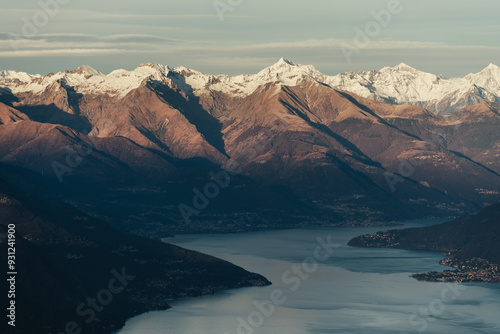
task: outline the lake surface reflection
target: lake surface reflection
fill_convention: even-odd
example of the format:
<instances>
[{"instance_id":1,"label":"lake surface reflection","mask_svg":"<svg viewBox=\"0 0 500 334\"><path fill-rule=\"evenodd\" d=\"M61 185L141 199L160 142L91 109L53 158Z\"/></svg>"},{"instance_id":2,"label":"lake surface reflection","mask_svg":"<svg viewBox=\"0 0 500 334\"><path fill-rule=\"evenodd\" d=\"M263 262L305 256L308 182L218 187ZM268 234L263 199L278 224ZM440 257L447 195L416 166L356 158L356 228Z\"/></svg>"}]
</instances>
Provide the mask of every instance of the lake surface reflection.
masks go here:
<instances>
[{"instance_id":1,"label":"lake surface reflection","mask_svg":"<svg viewBox=\"0 0 500 334\"><path fill-rule=\"evenodd\" d=\"M238 289L222 292L215 295L171 301L171 310L146 313L129 320L119 334L251 334L303 334L352 333L356 334L425 333L449 333L460 334L483 333L500 333L500 285L472 284L452 286L441 283L419 282L408 277L411 273L448 269L438 264L443 255L433 252L390 249L368 249L347 247L347 243L351 238L361 234L376 232L385 228L321 228L323 229L286 230L224 235L188 235L164 240L185 248L202 252L227 260L250 271L260 273L273 282L273 286ZM302 270L300 274L293 274L293 265L301 265L307 257L313 257L320 236L324 241L330 235L333 243L338 245L328 259L319 262L317 267L311 262L307 263L310 273ZM271 306L266 303L276 292L280 292L280 305ZM438 222L406 222L404 227L431 225Z\"/></svg>"}]
</instances>

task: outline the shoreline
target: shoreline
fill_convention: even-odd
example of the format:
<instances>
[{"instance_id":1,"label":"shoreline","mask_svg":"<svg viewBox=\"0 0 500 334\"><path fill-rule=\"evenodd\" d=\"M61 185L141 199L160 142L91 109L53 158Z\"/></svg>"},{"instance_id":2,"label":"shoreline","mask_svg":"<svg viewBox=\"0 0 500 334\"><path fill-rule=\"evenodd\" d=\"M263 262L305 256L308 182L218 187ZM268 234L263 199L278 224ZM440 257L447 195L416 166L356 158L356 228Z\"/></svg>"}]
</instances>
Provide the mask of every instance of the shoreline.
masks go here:
<instances>
[{"instance_id":1,"label":"shoreline","mask_svg":"<svg viewBox=\"0 0 500 334\"><path fill-rule=\"evenodd\" d=\"M423 274L412 274L411 277L419 281L434 282L447 282L470 283L500 283L500 265L494 264L484 259L479 258L467 259L446 258L440 261L440 264L455 268L455 270L445 270L442 272L430 272Z\"/></svg>"}]
</instances>

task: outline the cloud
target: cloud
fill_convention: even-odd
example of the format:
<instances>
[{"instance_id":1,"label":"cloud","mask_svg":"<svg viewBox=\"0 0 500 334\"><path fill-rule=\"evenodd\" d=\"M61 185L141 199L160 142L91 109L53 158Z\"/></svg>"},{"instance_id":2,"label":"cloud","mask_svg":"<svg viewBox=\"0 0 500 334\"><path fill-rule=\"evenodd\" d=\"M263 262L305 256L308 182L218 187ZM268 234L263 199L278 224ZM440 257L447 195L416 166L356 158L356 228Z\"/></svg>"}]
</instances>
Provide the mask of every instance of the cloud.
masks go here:
<instances>
[{"instance_id":1,"label":"cloud","mask_svg":"<svg viewBox=\"0 0 500 334\"><path fill-rule=\"evenodd\" d=\"M0 58L19 57L25 58L26 57L31 57L33 58L38 57L71 56L80 56L84 55L89 56L102 55L119 54L123 53L123 49L82 49L75 48L71 49L65 49L43 50L39 50L5 51L0 51ZM140 50L135 50L138 52Z\"/></svg>"},{"instance_id":2,"label":"cloud","mask_svg":"<svg viewBox=\"0 0 500 334\"><path fill-rule=\"evenodd\" d=\"M30 36L25 36L17 34L7 33L0 33L0 41L3 40L20 39L30 41L46 41L47 43L60 42L70 42L68 43L76 42L112 42L140 42L144 43L159 42L179 43L184 41L154 35L142 34L125 34L102 36L87 34L70 34L66 33L52 34L41 34Z\"/></svg>"},{"instance_id":3,"label":"cloud","mask_svg":"<svg viewBox=\"0 0 500 334\"><path fill-rule=\"evenodd\" d=\"M95 55L102 54L108 54L111 52L118 52L130 51L128 52L160 51L168 47L185 44L189 42L159 36L140 34L126 34L120 35L100 36L85 34L45 34L28 37L20 36L22 35L0 33L0 58L17 57L41 57L54 55L59 51L63 54L91 54Z\"/></svg>"},{"instance_id":4,"label":"cloud","mask_svg":"<svg viewBox=\"0 0 500 334\"><path fill-rule=\"evenodd\" d=\"M231 74L254 73L271 64L283 56L304 64L313 64L320 70L327 74L335 74L339 72L376 69L386 66L391 66L404 62L425 71L450 75L463 75L466 70L463 65L467 64L470 71L481 68L492 62L500 63L500 47L454 45L436 42L400 41L388 41L380 40L374 41L354 55L351 63L347 62L340 48L344 44L353 42L346 39L316 39L285 42L253 43L230 45L213 42L180 40L166 37L147 34L120 34L105 36L86 34L44 34L25 38L18 35L0 33L0 58L6 59L70 57L87 62L85 57L122 55L112 60L115 67L133 67L144 61L161 62L167 65L183 65L213 74L224 73ZM110 71L115 68L105 68Z\"/></svg>"},{"instance_id":5,"label":"cloud","mask_svg":"<svg viewBox=\"0 0 500 334\"><path fill-rule=\"evenodd\" d=\"M192 13L192 7L191 12L175 13L158 13L152 14L130 13L122 12L124 13L98 11L94 10L83 10L61 9L50 20L62 22L82 23L96 22L111 23L120 23L133 21L133 23L154 21L163 22L167 20L184 20L188 19L197 20L202 19L219 20L219 15L214 11L207 13ZM2 9L2 13L5 18L4 21L8 21L19 22L19 18L26 17L28 20L41 10L40 9ZM231 17L237 19L257 19L262 17L253 15L242 15L232 14Z\"/></svg>"}]
</instances>

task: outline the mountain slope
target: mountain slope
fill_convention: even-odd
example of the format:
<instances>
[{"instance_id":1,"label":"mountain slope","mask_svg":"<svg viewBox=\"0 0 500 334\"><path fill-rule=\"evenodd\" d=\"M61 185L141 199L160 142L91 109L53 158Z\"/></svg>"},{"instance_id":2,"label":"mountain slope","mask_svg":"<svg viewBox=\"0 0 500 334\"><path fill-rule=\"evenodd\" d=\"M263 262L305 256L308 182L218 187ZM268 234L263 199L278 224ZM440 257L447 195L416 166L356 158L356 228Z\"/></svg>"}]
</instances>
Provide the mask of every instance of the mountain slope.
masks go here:
<instances>
[{"instance_id":1,"label":"mountain slope","mask_svg":"<svg viewBox=\"0 0 500 334\"><path fill-rule=\"evenodd\" d=\"M373 247L385 247L411 249L421 249L448 252L453 252L455 257L471 259L474 258L481 258L500 265L500 243L498 243L500 236L500 204L496 204L486 208L478 213L458 218L452 221L430 227L395 230L357 237L348 242L350 246Z\"/></svg>"},{"instance_id":2,"label":"mountain slope","mask_svg":"<svg viewBox=\"0 0 500 334\"><path fill-rule=\"evenodd\" d=\"M211 293L218 290L238 287L270 284L263 276L250 273L225 261L150 239L145 239L118 231L104 222L64 205L55 206L23 194L0 178L0 230L5 233L7 224L16 224L17 280L16 288L17 320L16 333L53 332L64 332L67 321L75 321L84 332L105 333L122 326L127 318L150 310L168 308L167 299ZM112 303L102 303L106 307L93 318L86 310L77 311L77 307L91 297L100 296L98 292L109 288L112 277L121 277L124 288L113 292ZM7 240L3 238L0 242L2 249L2 259L6 261ZM7 291L6 280L2 279L1 287ZM9 173L0 168L1 176Z\"/></svg>"},{"instance_id":3,"label":"mountain slope","mask_svg":"<svg viewBox=\"0 0 500 334\"><path fill-rule=\"evenodd\" d=\"M500 175L499 171L500 139L496 134L500 119L498 109L486 102L466 108L451 115L438 115L420 107L382 103L328 85L330 79L310 66L304 66L283 59L255 75L229 76L211 76L181 67L173 69L161 65L145 64L132 71L119 70L106 75L85 66L76 70L41 76L2 71L2 94L0 134L0 161L19 169L41 174L42 178L32 176L32 183L49 192L57 200L63 200L126 229L146 233L164 229L170 232L197 231L239 231L263 227L301 226L305 224L356 224L412 218L454 216L475 211L500 199ZM232 171L229 184L214 197L203 201L202 209L194 208L197 191L203 192L212 181L212 173ZM394 81L407 72L420 74L400 65L397 70L385 70ZM193 225L186 224L185 214L178 208L184 205L191 206ZM481 75L495 74L494 67Z\"/></svg>"}]
</instances>

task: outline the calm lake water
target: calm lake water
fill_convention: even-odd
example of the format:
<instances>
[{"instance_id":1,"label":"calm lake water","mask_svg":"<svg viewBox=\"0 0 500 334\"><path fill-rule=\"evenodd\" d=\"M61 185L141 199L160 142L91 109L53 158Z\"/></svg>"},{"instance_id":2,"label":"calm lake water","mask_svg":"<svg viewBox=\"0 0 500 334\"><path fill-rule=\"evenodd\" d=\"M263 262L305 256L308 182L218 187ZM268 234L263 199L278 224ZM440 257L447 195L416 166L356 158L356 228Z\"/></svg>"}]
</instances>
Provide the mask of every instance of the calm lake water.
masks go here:
<instances>
[{"instance_id":1,"label":"calm lake water","mask_svg":"<svg viewBox=\"0 0 500 334\"><path fill-rule=\"evenodd\" d=\"M433 252L390 249L368 249L347 247L347 243L351 238L361 234L376 232L385 228L324 228L322 229L286 230L224 235L188 235L164 240L188 249L199 251L227 260L248 270L262 274L272 282L273 286L236 289L208 296L171 301L172 309L166 311L150 312L130 319L119 334L300 334L352 333L357 334L426 333L466 334L477 333L500 333L500 286L483 284L447 285L443 283L419 282L408 277L412 273L443 270L448 268L438 265L444 255ZM329 235L336 247L331 255L321 248L314 252L319 245L318 237L326 240ZM407 222L404 227L431 225L437 222Z\"/></svg>"}]
</instances>

